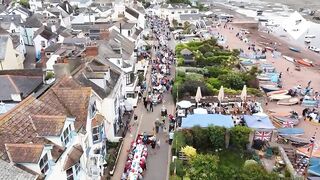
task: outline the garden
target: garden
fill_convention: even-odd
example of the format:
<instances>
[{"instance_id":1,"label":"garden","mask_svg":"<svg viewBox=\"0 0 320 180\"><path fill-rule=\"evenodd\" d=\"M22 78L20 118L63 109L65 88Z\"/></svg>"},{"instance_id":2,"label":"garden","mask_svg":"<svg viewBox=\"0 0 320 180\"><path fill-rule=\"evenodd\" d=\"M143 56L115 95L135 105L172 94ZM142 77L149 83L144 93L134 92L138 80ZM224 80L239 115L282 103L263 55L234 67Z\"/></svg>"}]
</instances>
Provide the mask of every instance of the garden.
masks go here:
<instances>
[{"instance_id":1,"label":"garden","mask_svg":"<svg viewBox=\"0 0 320 180\"><path fill-rule=\"evenodd\" d=\"M221 86L223 85L225 94L230 95L239 95L244 85L247 86L248 95L262 96L261 91L258 90L259 82L255 77L260 73L257 67L253 67L248 71L241 71L238 58L239 52L238 50L229 51L218 45L215 39L211 39L198 42L191 42L177 45L175 51L178 65L175 82L173 89L174 100L178 94L179 99L186 96L195 96L197 87L201 87L202 95L207 96L217 95ZM191 55L194 61L192 65L185 64L185 55L180 52L186 49L191 52Z\"/></svg>"},{"instance_id":2,"label":"garden","mask_svg":"<svg viewBox=\"0 0 320 180\"><path fill-rule=\"evenodd\" d=\"M172 154L178 157L170 164L170 179L212 180L218 179L239 180L256 180L265 179L263 180L280 179L277 173L268 173L261 164L253 159L254 153L250 151L246 150L249 142L249 136L251 132L250 128L242 126L238 126L228 129L216 126L210 126L207 128L193 127L193 128L175 132L175 136L172 147Z\"/></svg>"}]
</instances>

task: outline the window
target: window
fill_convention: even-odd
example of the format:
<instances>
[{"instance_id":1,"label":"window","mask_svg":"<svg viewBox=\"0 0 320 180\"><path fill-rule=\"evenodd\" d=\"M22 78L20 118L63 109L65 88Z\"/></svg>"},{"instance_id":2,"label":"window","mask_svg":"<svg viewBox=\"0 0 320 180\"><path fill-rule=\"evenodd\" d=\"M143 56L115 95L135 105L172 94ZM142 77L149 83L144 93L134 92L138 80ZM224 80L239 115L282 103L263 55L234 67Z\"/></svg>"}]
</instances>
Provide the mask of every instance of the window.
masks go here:
<instances>
[{"instance_id":1,"label":"window","mask_svg":"<svg viewBox=\"0 0 320 180\"><path fill-rule=\"evenodd\" d=\"M94 101L91 105L89 109L89 112L90 118L93 118L97 110L96 106L96 102Z\"/></svg>"},{"instance_id":2,"label":"window","mask_svg":"<svg viewBox=\"0 0 320 180\"><path fill-rule=\"evenodd\" d=\"M131 84L131 75L130 74L126 74L126 84L128 84L126 85Z\"/></svg>"},{"instance_id":3,"label":"window","mask_svg":"<svg viewBox=\"0 0 320 180\"><path fill-rule=\"evenodd\" d=\"M44 48L45 48L45 41L41 41L41 47Z\"/></svg>"},{"instance_id":4,"label":"window","mask_svg":"<svg viewBox=\"0 0 320 180\"><path fill-rule=\"evenodd\" d=\"M78 161L75 165L66 170L67 178L67 180L71 180L75 179L75 175L76 176L79 174L80 170L80 161Z\"/></svg>"},{"instance_id":5,"label":"window","mask_svg":"<svg viewBox=\"0 0 320 180\"><path fill-rule=\"evenodd\" d=\"M99 126L95 127L92 129L93 142L99 142L101 139L101 133L100 135L101 127Z\"/></svg>"},{"instance_id":6,"label":"window","mask_svg":"<svg viewBox=\"0 0 320 180\"><path fill-rule=\"evenodd\" d=\"M69 126L64 130L62 135L61 138L62 143L66 146L70 141L71 139L71 124L69 124Z\"/></svg>"},{"instance_id":7,"label":"window","mask_svg":"<svg viewBox=\"0 0 320 180\"><path fill-rule=\"evenodd\" d=\"M73 171L71 166L70 168L66 170L67 178L67 180L73 180L74 179L73 175Z\"/></svg>"},{"instance_id":8,"label":"window","mask_svg":"<svg viewBox=\"0 0 320 180\"><path fill-rule=\"evenodd\" d=\"M129 29L128 34L129 37L131 35L131 31Z\"/></svg>"},{"instance_id":9,"label":"window","mask_svg":"<svg viewBox=\"0 0 320 180\"><path fill-rule=\"evenodd\" d=\"M171 12L171 14L176 14L173 12Z\"/></svg>"},{"instance_id":10,"label":"window","mask_svg":"<svg viewBox=\"0 0 320 180\"><path fill-rule=\"evenodd\" d=\"M188 10L185 10L184 13L188 13Z\"/></svg>"},{"instance_id":11,"label":"window","mask_svg":"<svg viewBox=\"0 0 320 180\"><path fill-rule=\"evenodd\" d=\"M48 157L46 153L40 160L39 167L40 165L40 169L43 174L47 174L45 173L49 170Z\"/></svg>"},{"instance_id":12,"label":"window","mask_svg":"<svg viewBox=\"0 0 320 180\"><path fill-rule=\"evenodd\" d=\"M15 33L15 29L12 29L12 33Z\"/></svg>"}]
</instances>

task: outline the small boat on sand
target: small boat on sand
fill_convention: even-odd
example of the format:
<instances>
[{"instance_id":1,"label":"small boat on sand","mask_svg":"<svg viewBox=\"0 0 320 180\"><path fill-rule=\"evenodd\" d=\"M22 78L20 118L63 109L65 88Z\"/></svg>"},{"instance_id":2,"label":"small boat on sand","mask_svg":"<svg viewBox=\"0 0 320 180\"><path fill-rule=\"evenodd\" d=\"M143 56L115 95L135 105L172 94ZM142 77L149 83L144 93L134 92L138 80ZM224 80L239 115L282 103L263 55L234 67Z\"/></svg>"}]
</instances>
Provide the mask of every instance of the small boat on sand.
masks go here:
<instances>
[{"instance_id":1,"label":"small boat on sand","mask_svg":"<svg viewBox=\"0 0 320 180\"><path fill-rule=\"evenodd\" d=\"M276 91L280 90L280 88L274 85L262 85L261 87L264 92L267 93L272 91Z\"/></svg>"},{"instance_id":2,"label":"small boat on sand","mask_svg":"<svg viewBox=\"0 0 320 180\"><path fill-rule=\"evenodd\" d=\"M293 47L289 47L289 50L300 53L301 52L300 49Z\"/></svg>"},{"instance_id":3,"label":"small boat on sand","mask_svg":"<svg viewBox=\"0 0 320 180\"><path fill-rule=\"evenodd\" d=\"M280 105L284 105L288 106L297 104L299 102L299 98L293 97L292 98L284 99L278 101L277 104Z\"/></svg>"},{"instance_id":4,"label":"small boat on sand","mask_svg":"<svg viewBox=\"0 0 320 180\"><path fill-rule=\"evenodd\" d=\"M292 98L291 97L290 95L280 94L276 94L274 95L269 96L269 99L272 100L280 100Z\"/></svg>"},{"instance_id":5,"label":"small boat on sand","mask_svg":"<svg viewBox=\"0 0 320 180\"><path fill-rule=\"evenodd\" d=\"M305 35L305 38L316 38L316 36L314 35Z\"/></svg>"},{"instance_id":6,"label":"small boat on sand","mask_svg":"<svg viewBox=\"0 0 320 180\"><path fill-rule=\"evenodd\" d=\"M267 96L271 96L277 94L284 94L284 95L288 93L288 90L277 90L279 91L274 91L267 93Z\"/></svg>"},{"instance_id":7,"label":"small boat on sand","mask_svg":"<svg viewBox=\"0 0 320 180\"><path fill-rule=\"evenodd\" d=\"M287 116L275 116L277 115L271 117L275 118L273 119L283 124L285 122L292 122L294 126L295 125L298 125L299 123L299 119L297 118L295 118Z\"/></svg>"},{"instance_id":8,"label":"small boat on sand","mask_svg":"<svg viewBox=\"0 0 320 180\"><path fill-rule=\"evenodd\" d=\"M266 46L268 47L265 47L265 49L270 51L274 51L274 48L270 47Z\"/></svg>"},{"instance_id":9,"label":"small boat on sand","mask_svg":"<svg viewBox=\"0 0 320 180\"><path fill-rule=\"evenodd\" d=\"M311 43L311 40L307 39L306 38L304 42L308 44Z\"/></svg>"},{"instance_id":10,"label":"small boat on sand","mask_svg":"<svg viewBox=\"0 0 320 180\"><path fill-rule=\"evenodd\" d=\"M304 130L301 128L280 128L276 130L278 131L278 132L279 134L280 135L302 135L304 134Z\"/></svg>"},{"instance_id":11,"label":"small boat on sand","mask_svg":"<svg viewBox=\"0 0 320 180\"><path fill-rule=\"evenodd\" d=\"M271 79L271 78L265 75L261 75L257 76L257 79L260 81L270 81Z\"/></svg>"},{"instance_id":12,"label":"small boat on sand","mask_svg":"<svg viewBox=\"0 0 320 180\"><path fill-rule=\"evenodd\" d=\"M313 66L313 62L309 60L304 58L305 59L298 59L297 61L298 63L309 67Z\"/></svg>"},{"instance_id":13,"label":"small boat on sand","mask_svg":"<svg viewBox=\"0 0 320 180\"><path fill-rule=\"evenodd\" d=\"M295 62L295 59L291 57L283 55L282 56L283 58L290 62Z\"/></svg>"}]
</instances>

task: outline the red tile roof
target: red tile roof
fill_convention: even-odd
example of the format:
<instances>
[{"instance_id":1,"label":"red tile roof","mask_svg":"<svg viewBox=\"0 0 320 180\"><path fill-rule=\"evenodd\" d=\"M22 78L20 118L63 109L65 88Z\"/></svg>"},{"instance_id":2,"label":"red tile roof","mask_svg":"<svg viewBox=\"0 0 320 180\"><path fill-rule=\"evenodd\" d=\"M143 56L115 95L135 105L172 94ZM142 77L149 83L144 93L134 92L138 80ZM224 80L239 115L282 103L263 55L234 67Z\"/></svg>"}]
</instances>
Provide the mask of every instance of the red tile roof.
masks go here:
<instances>
[{"instance_id":1,"label":"red tile roof","mask_svg":"<svg viewBox=\"0 0 320 180\"><path fill-rule=\"evenodd\" d=\"M84 88L79 85L71 78L63 78L43 94L37 99L33 96L29 96L17 105L16 107L0 117L0 158L6 161L9 161L8 155L5 148L5 144L29 143L40 144L51 144L53 143L44 138L39 136L40 134L45 132L47 128L46 126L35 125L30 117L52 116L59 116L76 117L75 127L78 131L81 127L85 127L86 123L89 101L91 94L91 88ZM63 153L63 149L60 147L55 145L53 148L53 154L54 158L58 158Z\"/></svg>"},{"instance_id":2,"label":"red tile roof","mask_svg":"<svg viewBox=\"0 0 320 180\"><path fill-rule=\"evenodd\" d=\"M44 145L40 144L5 144L6 149L9 156L10 161L14 163L38 163L39 161L44 148Z\"/></svg>"},{"instance_id":3,"label":"red tile roof","mask_svg":"<svg viewBox=\"0 0 320 180\"><path fill-rule=\"evenodd\" d=\"M103 123L104 119L104 116L100 115L101 114L96 114L94 118L92 120L91 127L94 127L99 126Z\"/></svg>"},{"instance_id":4,"label":"red tile roof","mask_svg":"<svg viewBox=\"0 0 320 180\"><path fill-rule=\"evenodd\" d=\"M30 117L31 119L35 129L39 136L60 136L62 132L66 120L66 116L59 116L41 115L33 115Z\"/></svg>"}]
</instances>

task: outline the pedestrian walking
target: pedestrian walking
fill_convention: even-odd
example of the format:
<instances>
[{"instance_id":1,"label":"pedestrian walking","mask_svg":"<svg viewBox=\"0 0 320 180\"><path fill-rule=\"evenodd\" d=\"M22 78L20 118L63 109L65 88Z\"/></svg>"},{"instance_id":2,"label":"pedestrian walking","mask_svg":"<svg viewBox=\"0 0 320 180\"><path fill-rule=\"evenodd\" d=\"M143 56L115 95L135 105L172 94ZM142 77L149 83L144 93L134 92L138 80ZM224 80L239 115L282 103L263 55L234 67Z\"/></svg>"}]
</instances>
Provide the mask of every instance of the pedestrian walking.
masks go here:
<instances>
[{"instance_id":1,"label":"pedestrian walking","mask_svg":"<svg viewBox=\"0 0 320 180\"><path fill-rule=\"evenodd\" d=\"M173 140L174 136L174 132L172 130L169 134L169 145L172 145Z\"/></svg>"},{"instance_id":2,"label":"pedestrian walking","mask_svg":"<svg viewBox=\"0 0 320 180\"><path fill-rule=\"evenodd\" d=\"M150 106L150 111L154 112L153 111L153 103L151 101Z\"/></svg>"},{"instance_id":3,"label":"pedestrian walking","mask_svg":"<svg viewBox=\"0 0 320 180\"><path fill-rule=\"evenodd\" d=\"M289 66L287 69L287 72L289 72Z\"/></svg>"},{"instance_id":4,"label":"pedestrian walking","mask_svg":"<svg viewBox=\"0 0 320 180\"><path fill-rule=\"evenodd\" d=\"M160 149L160 142L161 144L160 139L158 139L156 143L157 150L158 149Z\"/></svg>"}]
</instances>

